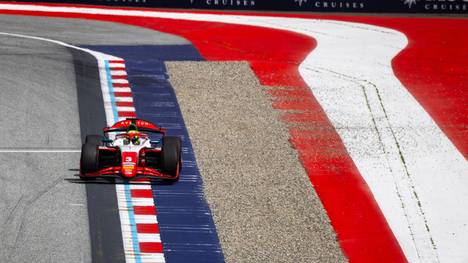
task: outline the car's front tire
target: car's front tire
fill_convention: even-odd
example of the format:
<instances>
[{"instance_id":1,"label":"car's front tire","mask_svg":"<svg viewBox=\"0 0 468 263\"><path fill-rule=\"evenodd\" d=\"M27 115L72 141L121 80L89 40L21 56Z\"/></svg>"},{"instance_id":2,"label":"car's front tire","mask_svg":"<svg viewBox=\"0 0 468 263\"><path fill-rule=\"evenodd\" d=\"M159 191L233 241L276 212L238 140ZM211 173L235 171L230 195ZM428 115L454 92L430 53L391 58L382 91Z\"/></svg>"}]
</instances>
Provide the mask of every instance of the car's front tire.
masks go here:
<instances>
[{"instance_id":1,"label":"car's front tire","mask_svg":"<svg viewBox=\"0 0 468 263\"><path fill-rule=\"evenodd\" d=\"M165 180L171 182L175 182L179 180L179 175L181 168L181 141L179 137L169 136L164 136L162 139L162 153L161 151L162 168L165 173L171 175L172 178Z\"/></svg>"},{"instance_id":2,"label":"car's front tire","mask_svg":"<svg viewBox=\"0 0 468 263\"><path fill-rule=\"evenodd\" d=\"M91 144L98 145L102 145L103 136L99 135L87 135L85 138L85 144Z\"/></svg>"},{"instance_id":3,"label":"car's front tire","mask_svg":"<svg viewBox=\"0 0 468 263\"><path fill-rule=\"evenodd\" d=\"M82 176L87 173L97 172L99 169L99 152L98 147L96 144L86 143L82 145L80 164L80 178L83 179L90 179L94 177L90 177Z\"/></svg>"}]
</instances>

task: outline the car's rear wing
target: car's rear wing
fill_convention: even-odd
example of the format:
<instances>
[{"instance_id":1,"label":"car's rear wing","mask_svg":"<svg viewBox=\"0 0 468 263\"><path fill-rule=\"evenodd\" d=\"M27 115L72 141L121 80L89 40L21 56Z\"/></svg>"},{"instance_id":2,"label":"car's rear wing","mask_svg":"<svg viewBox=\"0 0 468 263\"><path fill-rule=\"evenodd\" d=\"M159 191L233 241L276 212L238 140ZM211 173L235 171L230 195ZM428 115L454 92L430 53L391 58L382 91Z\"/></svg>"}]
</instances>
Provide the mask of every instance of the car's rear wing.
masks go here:
<instances>
[{"instance_id":1,"label":"car's rear wing","mask_svg":"<svg viewBox=\"0 0 468 263\"><path fill-rule=\"evenodd\" d=\"M129 126L133 124L137 127L139 131L145 132L165 134L166 133L166 129L158 127L158 126L148 121L134 118L128 118L125 120L123 120L116 123L110 127L105 127L103 130L104 133L115 132L126 132Z\"/></svg>"}]
</instances>

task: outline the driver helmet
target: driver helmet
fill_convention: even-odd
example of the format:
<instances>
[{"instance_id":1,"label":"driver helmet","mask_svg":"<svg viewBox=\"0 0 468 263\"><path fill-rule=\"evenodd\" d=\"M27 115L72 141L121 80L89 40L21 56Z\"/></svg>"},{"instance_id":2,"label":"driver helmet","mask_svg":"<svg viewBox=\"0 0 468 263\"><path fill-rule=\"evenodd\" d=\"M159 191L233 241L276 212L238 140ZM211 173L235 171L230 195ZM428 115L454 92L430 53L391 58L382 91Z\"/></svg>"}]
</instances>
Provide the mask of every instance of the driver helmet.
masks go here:
<instances>
[{"instance_id":1,"label":"driver helmet","mask_svg":"<svg viewBox=\"0 0 468 263\"><path fill-rule=\"evenodd\" d=\"M132 123L132 124L129 125L127 129L127 133L138 133L138 129L136 125Z\"/></svg>"},{"instance_id":2,"label":"driver helmet","mask_svg":"<svg viewBox=\"0 0 468 263\"><path fill-rule=\"evenodd\" d=\"M134 135L131 140L134 145L139 145L140 143L140 139L138 135L137 134L139 133L136 125L132 123L132 124L129 125L127 129L127 133L130 134Z\"/></svg>"}]
</instances>

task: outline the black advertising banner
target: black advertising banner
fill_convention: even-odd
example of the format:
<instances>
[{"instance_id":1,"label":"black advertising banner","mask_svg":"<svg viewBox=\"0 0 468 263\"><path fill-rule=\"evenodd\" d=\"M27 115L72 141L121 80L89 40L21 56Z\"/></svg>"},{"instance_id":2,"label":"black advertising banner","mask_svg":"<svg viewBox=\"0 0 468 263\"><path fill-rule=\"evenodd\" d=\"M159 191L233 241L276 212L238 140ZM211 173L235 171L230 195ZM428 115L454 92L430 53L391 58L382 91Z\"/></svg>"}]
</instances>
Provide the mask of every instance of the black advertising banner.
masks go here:
<instances>
[{"instance_id":1,"label":"black advertising banner","mask_svg":"<svg viewBox=\"0 0 468 263\"><path fill-rule=\"evenodd\" d=\"M43 2L86 4L139 7L179 8L202 9L234 10L285 11L301 11L324 12L369 12L380 13L384 12L391 13L425 13L468 14L468 0L59 0L52 0L50 1L39 1Z\"/></svg>"}]
</instances>

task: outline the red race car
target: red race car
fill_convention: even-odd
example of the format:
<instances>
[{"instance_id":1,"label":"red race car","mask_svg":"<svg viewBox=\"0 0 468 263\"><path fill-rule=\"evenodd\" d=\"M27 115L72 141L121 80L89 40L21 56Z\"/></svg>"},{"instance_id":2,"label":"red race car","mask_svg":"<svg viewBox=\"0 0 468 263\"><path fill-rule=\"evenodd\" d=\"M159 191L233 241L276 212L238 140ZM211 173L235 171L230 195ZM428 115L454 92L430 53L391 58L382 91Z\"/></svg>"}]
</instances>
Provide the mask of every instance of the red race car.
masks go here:
<instances>
[{"instance_id":1,"label":"red race car","mask_svg":"<svg viewBox=\"0 0 468 263\"><path fill-rule=\"evenodd\" d=\"M165 135L165 130L150 122L139 119L128 118L128 119L115 123L113 126L104 128L104 136L98 135L87 135L85 142L82 146L80 164L80 178L86 180L100 177L104 178L108 177L112 178L135 179L139 178L158 179L173 182L178 181L181 168L181 139L178 137ZM152 133L159 134L160 140L151 140L147 133Z\"/></svg>"}]
</instances>

